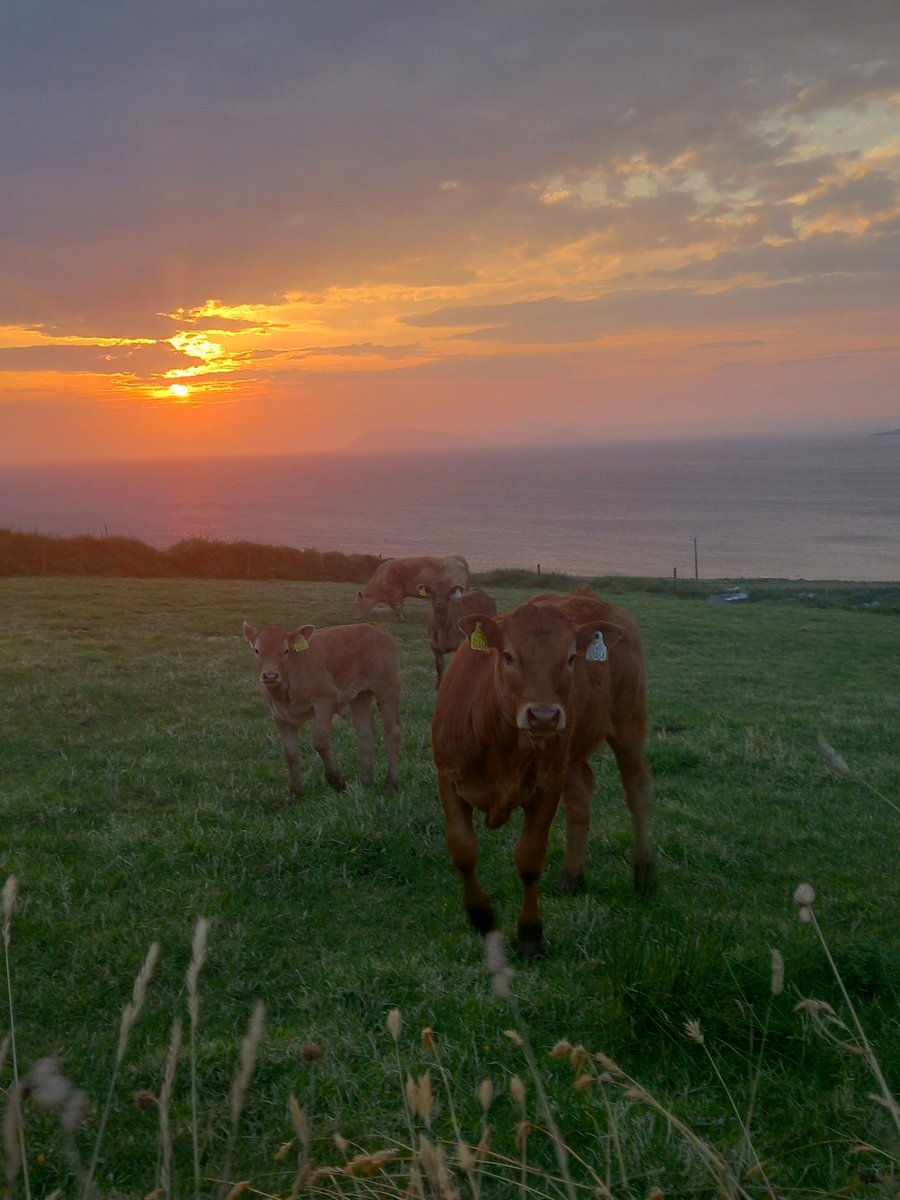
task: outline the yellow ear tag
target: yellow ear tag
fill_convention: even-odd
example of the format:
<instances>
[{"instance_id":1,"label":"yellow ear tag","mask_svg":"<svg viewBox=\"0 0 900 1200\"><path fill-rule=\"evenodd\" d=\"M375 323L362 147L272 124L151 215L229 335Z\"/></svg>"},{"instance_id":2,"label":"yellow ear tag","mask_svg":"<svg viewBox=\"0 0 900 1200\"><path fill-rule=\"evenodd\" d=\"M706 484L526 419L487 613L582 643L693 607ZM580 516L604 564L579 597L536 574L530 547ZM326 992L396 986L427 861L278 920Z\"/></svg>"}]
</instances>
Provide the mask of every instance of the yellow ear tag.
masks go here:
<instances>
[{"instance_id":1,"label":"yellow ear tag","mask_svg":"<svg viewBox=\"0 0 900 1200\"><path fill-rule=\"evenodd\" d=\"M427 598L427 593L426 589L424 585L420 585L417 593L419 597L423 598Z\"/></svg>"},{"instance_id":2,"label":"yellow ear tag","mask_svg":"<svg viewBox=\"0 0 900 1200\"><path fill-rule=\"evenodd\" d=\"M300 637L292 643L292 650L298 653L309 649L309 644L306 638Z\"/></svg>"},{"instance_id":3,"label":"yellow ear tag","mask_svg":"<svg viewBox=\"0 0 900 1200\"><path fill-rule=\"evenodd\" d=\"M471 634L469 640L469 645L472 650L479 651L487 651L489 647L483 631L481 622L478 622Z\"/></svg>"}]
</instances>

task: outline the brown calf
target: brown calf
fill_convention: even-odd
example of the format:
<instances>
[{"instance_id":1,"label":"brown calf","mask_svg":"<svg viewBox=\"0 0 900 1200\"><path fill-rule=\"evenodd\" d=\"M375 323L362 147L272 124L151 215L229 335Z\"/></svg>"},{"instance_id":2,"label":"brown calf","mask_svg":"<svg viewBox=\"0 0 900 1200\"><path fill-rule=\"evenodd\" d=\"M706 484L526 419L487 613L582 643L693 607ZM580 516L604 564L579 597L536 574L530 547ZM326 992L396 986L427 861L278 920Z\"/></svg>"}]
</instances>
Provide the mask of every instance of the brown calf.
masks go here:
<instances>
[{"instance_id":1,"label":"brown calf","mask_svg":"<svg viewBox=\"0 0 900 1200\"><path fill-rule=\"evenodd\" d=\"M430 599L431 605L427 627L428 638L434 657L437 677L435 686L439 687L444 671L444 656L455 651L465 638L459 623L464 616L477 613L492 616L496 614L497 608L495 601L479 588L466 591L458 585L452 586L445 583L433 586L423 583L419 589L419 594Z\"/></svg>"},{"instance_id":2,"label":"brown calf","mask_svg":"<svg viewBox=\"0 0 900 1200\"><path fill-rule=\"evenodd\" d=\"M495 927L494 911L476 873L478 851L473 826L473 809L483 811L487 828L501 827L518 807L523 809L523 828L515 850L515 862L524 890L517 931L520 953L530 957L542 949L543 928L538 901L538 885L544 865L548 833L561 798L566 811L566 842L562 886L568 892L582 887L594 776L587 757L606 740L615 754L635 832L633 859L635 885L643 894L654 890L653 854L649 834L650 774L646 756L646 681L639 630L627 615L583 588L567 596L541 596L496 619L469 615L460 622L470 637L447 667L437 698L432 737L448 851L463 880L465 906L472 924L483 933Z\"/></svg>"},{"instance_id":3,"label":"brown calf","mask_svg":"<svg viewBox=\"0 0 900 1200\"><path fill-rule=\"evenodd\" d=\"M455 555L442 558L423 556L387 559L380 564L362 590L358 592L354 615L355 619L361 619L368 615L376 604L382 603L388 605L400 621L405 621L403 603L405 598L418 596L420 586L426 584L433 587L444 584L466 588L468 584L469 571L467 559Z\"/></svg>"},{"instance_id":4,"label":"brown calf","mask_svg":"<svg viewBox=\"0 0 900 1200\"><path fill-rule=\"evenodd\" d=\"M365 624L320 628L308 623L289 633L276 625L257 629L244 622L243 633L257 656L261 697L268 706L281 738L289 773L289 801L303 794L298 732L300 725L313 720L312 744L324 764L327 782L338 791L345 787L345 780L335 761L331 745L332 718L345 706L349 707L357 739L362 781L367 785L372 780L375 751L375 724L371 705L376 699L381 713L387 761L386 792L397 788L400 745L400 678L398 649L392 637L380 627Z\"/></svg>"}]
</instances>

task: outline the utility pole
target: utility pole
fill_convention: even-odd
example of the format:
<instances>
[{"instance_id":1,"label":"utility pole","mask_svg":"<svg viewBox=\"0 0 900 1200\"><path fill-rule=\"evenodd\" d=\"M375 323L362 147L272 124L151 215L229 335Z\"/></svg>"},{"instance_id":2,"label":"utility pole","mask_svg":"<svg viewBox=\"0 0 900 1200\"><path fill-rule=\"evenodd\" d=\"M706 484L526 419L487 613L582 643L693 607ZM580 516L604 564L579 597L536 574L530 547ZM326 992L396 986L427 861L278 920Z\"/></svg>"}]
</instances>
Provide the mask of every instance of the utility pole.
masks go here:
<instances>
[{"instance_id":1,"label":"utility pole","mask_svg":"<svg viewBox=\"0 0 900 1200\"><path fill-rule=\"evenodd\" d=\"M698 550L698 535L692 535L693 548L694 552L694 567L695 581L699 582Z\"/></svg>"}]
</instances>

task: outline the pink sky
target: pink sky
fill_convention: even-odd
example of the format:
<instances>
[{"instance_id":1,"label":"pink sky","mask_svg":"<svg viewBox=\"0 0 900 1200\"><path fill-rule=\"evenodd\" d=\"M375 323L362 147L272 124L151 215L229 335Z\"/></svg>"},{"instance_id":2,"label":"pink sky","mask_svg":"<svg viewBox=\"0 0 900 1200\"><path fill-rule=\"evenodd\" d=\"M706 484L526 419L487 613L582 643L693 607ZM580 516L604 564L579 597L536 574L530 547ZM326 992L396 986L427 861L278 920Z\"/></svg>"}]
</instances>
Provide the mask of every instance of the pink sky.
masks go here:
<instances>
[{"instance_id":1,"label":"pink sky","mask_svg":"<svg viewBox=\"0 0 900 1200\"><path fill-rule=\"evenodd\" d=\"M522 440L559 428L610 438L898 427L900 261L900 6L891 1L829 2L599 5L589 0L431 5L405 0L334 0L326 6L282 3L84 6L57 1L0 14L3 190L0 255L0 462L285 452L340 448L371 429L423 429L491 441Z\"/></svg>"}]
</instances>

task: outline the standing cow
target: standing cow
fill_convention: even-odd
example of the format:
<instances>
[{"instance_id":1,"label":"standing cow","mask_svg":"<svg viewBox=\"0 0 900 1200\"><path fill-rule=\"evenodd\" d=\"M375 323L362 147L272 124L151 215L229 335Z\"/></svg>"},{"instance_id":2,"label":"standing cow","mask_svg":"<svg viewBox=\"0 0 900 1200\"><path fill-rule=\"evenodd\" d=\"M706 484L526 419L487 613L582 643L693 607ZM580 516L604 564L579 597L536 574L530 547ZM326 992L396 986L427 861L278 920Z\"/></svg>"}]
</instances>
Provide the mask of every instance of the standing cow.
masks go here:
<instances>
[{"instance_id":1,"label":"standing cow","mask_svg":"<svg viewBox=\"0 0 900 1200\"><path fill-rule=\"evenodd\" d=\"M320 628L308 623L289 633L276 625L257 629L244 622L243 634L256 653L261 697L269 708L280 735L289 772L289 802L303 794L298 733L300 725L313 720L312 745L323 761L327 782L338 791L345 789L345 780L334 758L331 745L332 720L345 706L349 707L356 735L362 780L366 785L372 781L375 750L375 726L372 704L377 699L382 719L387 765L385 792L397 788L401 733L399 652L393 638L382 628L366 624Z\"/></svg>"},{"instance_id":2,"label":"standing cow","mask_svg":"<svg viewBox=\"0 0 900 1200\"><path fill-rule=\"evenodd\" d=\"M424 556L387 559L378 566L370 579L358 594L354 614L355 619L361 619L367 616L375 605L381 603L388 605L400 621L406 620L403 608L404 598L420 595L419 588L424 584L434 587L440 585L459 586L464 589L468 586L469 570L467 560L461 556L454 555L442 558Z\"/></svg>"},{"instance_id":3,"label":"standing cow","mask_svg":"<svg viewBox=\"0 0 900 1200\"><path fill-rule=\"evenodd\" d=\"M427 627L429 642L434 656L436 671L436 687L440 686L444 670L444 656L454 652L465 638L459 623L464 616L477 613L493 616L497 611L496 603L489 595L477 588L466 591L459 585L451 586L445 583L432 586L422 582L419 588L419 594L430 600L431 606Z\"/></svg>"},{"instance_id":4,"label":"standing cow","mask_svg":"<svg viewBox=\"0 0 900 1200\"><path fill-rule=\"evenodd\" d=\"M527 958L540 952L544 939L537 895L549 830L561 798L566 812L566 844L562 885L567 892L581 888L594 779L587 757L606 740L615 754L635 830L633 861L635 886L644 894L653 891L654 870L649 828L651 781L645 750L647 716L645 671L639 631L628 615L583 588L566 596L540 596L499 618L471 615L460 622L469 636L447 668L437 697L432 736L448 851L463 880L465 906L472 924L482 933L494 929L494 911L476 873L478 851L473 826L473 809L483 811L488 829L503 826L518 807L523 809L523 829L514 852L524 892L518 923L518 949Z\"/></svg>"}]
</instances>

